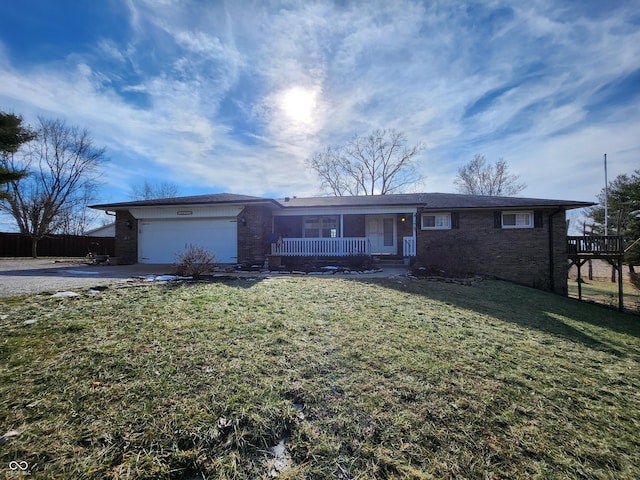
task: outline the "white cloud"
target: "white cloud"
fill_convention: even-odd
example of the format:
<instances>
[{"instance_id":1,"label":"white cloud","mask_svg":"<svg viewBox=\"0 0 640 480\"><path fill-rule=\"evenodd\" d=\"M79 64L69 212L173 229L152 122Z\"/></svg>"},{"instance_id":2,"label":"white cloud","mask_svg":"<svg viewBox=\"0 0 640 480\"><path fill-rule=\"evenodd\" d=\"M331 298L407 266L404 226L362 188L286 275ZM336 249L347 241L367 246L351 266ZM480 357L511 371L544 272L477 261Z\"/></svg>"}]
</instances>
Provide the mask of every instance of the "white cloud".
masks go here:
<instances>
[{"instance_id":1,"label":"white cloud","mask_svg":"<svg viewBox=\"0 0 640 480\"><path fill-rule=\"evenodd\" d=\"M126 59L124 54L120 51L113 41L106 39L102 39L98 45L98 51L107 58L111 58L115 60L120 63L126 63Z\"/></svg>"},{"instance_id":2,"label":"white cloud","mask_svg":"<svg viewBox=\"0 0 640 480\"><path fill-rule=\"evenodd\" d=\"M419 161L430 190L454 191L453 179L458 168L478 152L493 160L504 157L529 185L524 195L589 199L597 193L599 173L588 159L601 157L602 150L619 151L620 174L632 170L639 146L640 112L633 106L600 115L592 110L594 97L603 87L635 71L640 63L640 32L629 27L627 10L614 8L597 17L566 11L566 4L548 0L510 6L501 1L460 3L399 0L340 4L336 2L259 2L199 3L197 9L180 2L127 2L132 36L102 39L88 53L70 52L66 60L33 66L12 65L0 46L0 102L33 121L37 114L65 118L71 123L89 127L97 142L107 146L114 165L107 180L121 192L132 177L155 173L202 191L224 190L257 194L280 192L300 195L317 193L317 183L304 168L304 160L317 149L378 128L393 128L406 132L411 143L421 142L427 147Z\"/></svg>"}]
</instances>

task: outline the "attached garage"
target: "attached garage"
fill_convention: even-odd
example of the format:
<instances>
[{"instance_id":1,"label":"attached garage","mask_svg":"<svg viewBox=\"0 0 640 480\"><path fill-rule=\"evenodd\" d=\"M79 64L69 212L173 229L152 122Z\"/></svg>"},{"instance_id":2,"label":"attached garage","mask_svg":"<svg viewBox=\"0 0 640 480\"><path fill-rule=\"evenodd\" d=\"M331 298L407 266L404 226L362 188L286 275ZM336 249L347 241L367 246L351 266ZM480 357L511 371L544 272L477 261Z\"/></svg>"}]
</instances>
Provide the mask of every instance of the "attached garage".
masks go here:
<instances>
[{"instance_id":1,"label":"attached garage","mask_svg":"<svg viewBox=\"0 0 640 480\"><path fill-rule=\"evenodd\" d=\"M207 195L144 200L92 206L115 216L116 245L115 252L117 261L124 263L171 264L176 263L176 256L190 246L200 246L215 255L214 264L233 264L253 262L255 257L264 254L267 248L266 237L272 227L271 211L278 206L274 200L251 196L220 193Z\"/></svg>"},{"instance_id":2,"label":"attached garage","mask_svg":"<svg viewBox=\"0 0 640 480\"><path fill-rule=\"evenodd\" d=\"M214 217L212 218L192 218L184 219L180 218L164 219L140 219L138 223L138 262L149 264L167 264L176 262L176 256L190 246L199 246L214 254L216 263L237 263L237 217Z\"/></svg>"}]
</instances>

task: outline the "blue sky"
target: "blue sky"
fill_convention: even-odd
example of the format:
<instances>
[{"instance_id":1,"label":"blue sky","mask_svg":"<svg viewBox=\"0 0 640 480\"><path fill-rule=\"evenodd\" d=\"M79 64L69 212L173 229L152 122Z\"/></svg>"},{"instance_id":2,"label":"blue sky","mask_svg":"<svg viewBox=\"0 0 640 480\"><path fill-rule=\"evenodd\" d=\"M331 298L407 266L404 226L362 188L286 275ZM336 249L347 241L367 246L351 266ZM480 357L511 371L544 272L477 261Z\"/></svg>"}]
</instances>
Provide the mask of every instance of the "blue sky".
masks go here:
<instances>
[{"instance_id":1,"label":"blue sky","mask_svg":"<svg viewBox=\"0 0 640 480\"><path fill-rule=\"evenodd\" d=\"M303 163L313 152L382 127L405 132L410 142L424 144L417 166L425 178L421 191L453 192L456 171L478 152L492 162L503 157L528 186L521 196L592 201L604 185L603 154L608 153L610 179L640 167L640 2L615 0L443 1L386 0L354 1L56 0L0 1L0 110L15 112L34 125L39 114L89 129L98 145L106 147L109 159L103 178L101 202L127 201L133 183L170 181L179 185L181 195L224 192L281 197L319 194L318 181Z\"/></svg>"}]
</instances>

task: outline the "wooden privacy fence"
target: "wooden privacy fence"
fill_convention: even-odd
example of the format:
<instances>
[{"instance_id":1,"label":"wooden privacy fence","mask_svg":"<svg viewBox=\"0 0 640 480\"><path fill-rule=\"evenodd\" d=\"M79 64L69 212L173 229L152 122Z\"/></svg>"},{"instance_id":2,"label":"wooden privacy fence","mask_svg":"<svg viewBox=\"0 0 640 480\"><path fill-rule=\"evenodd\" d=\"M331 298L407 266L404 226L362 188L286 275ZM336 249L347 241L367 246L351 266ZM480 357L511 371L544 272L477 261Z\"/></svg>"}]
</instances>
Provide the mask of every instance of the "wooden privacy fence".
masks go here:
<instances>
[{"instance_id":1,"label":"wooden privacy fence","mask_svg":"<svg viewBox=\"0 0 640 480\"><path fill-rule=\"evenodd\" d=\"M66 235L50 235L38 241L37 250L38 256L83 257L92 252L97 254L114 256L115 246L115 237L101 237ZM30 236L17 233L0 233L0 257L32 257L32 241Z\"/></svg>"}]
</instances>

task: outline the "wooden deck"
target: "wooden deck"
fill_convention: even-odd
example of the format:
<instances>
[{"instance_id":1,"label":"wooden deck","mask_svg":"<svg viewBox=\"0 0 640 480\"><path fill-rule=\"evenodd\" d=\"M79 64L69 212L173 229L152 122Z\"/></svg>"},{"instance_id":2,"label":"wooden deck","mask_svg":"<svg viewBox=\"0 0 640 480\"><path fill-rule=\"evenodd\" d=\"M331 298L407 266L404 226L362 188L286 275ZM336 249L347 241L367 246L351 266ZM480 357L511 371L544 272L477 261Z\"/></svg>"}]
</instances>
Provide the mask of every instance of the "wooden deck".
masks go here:
<instances>
[{"instance_id":1,"label":"wooden deck","mask_svg":"<svg viewBox=\"0 0 640 480\"><path fill-rule=\"evenodd\" d=\"M623 288L622 275L623 277L622 265L625 250L623 237L616 235L592 235L588 236L567 236L567 255L570 262L569 268L575 264L577 268L578 296L582 300L582 288L581 267L588 261L592 259L602 259L607 261L617 270L619 297L619 310L623 312Z\"/></svg>"},{"instance_id":2,"label":"wooden deck","mask_svg":"<svg viewBox=\"0 0 640 480\"><path fill-rule=\"evenodd\" d=\"M567 252L570 259L587 258L587 259L604 258L617 258L624 255L624 242L622 236L612 235L606 236L567 236Z\"/></svg>"}]
</instances>

